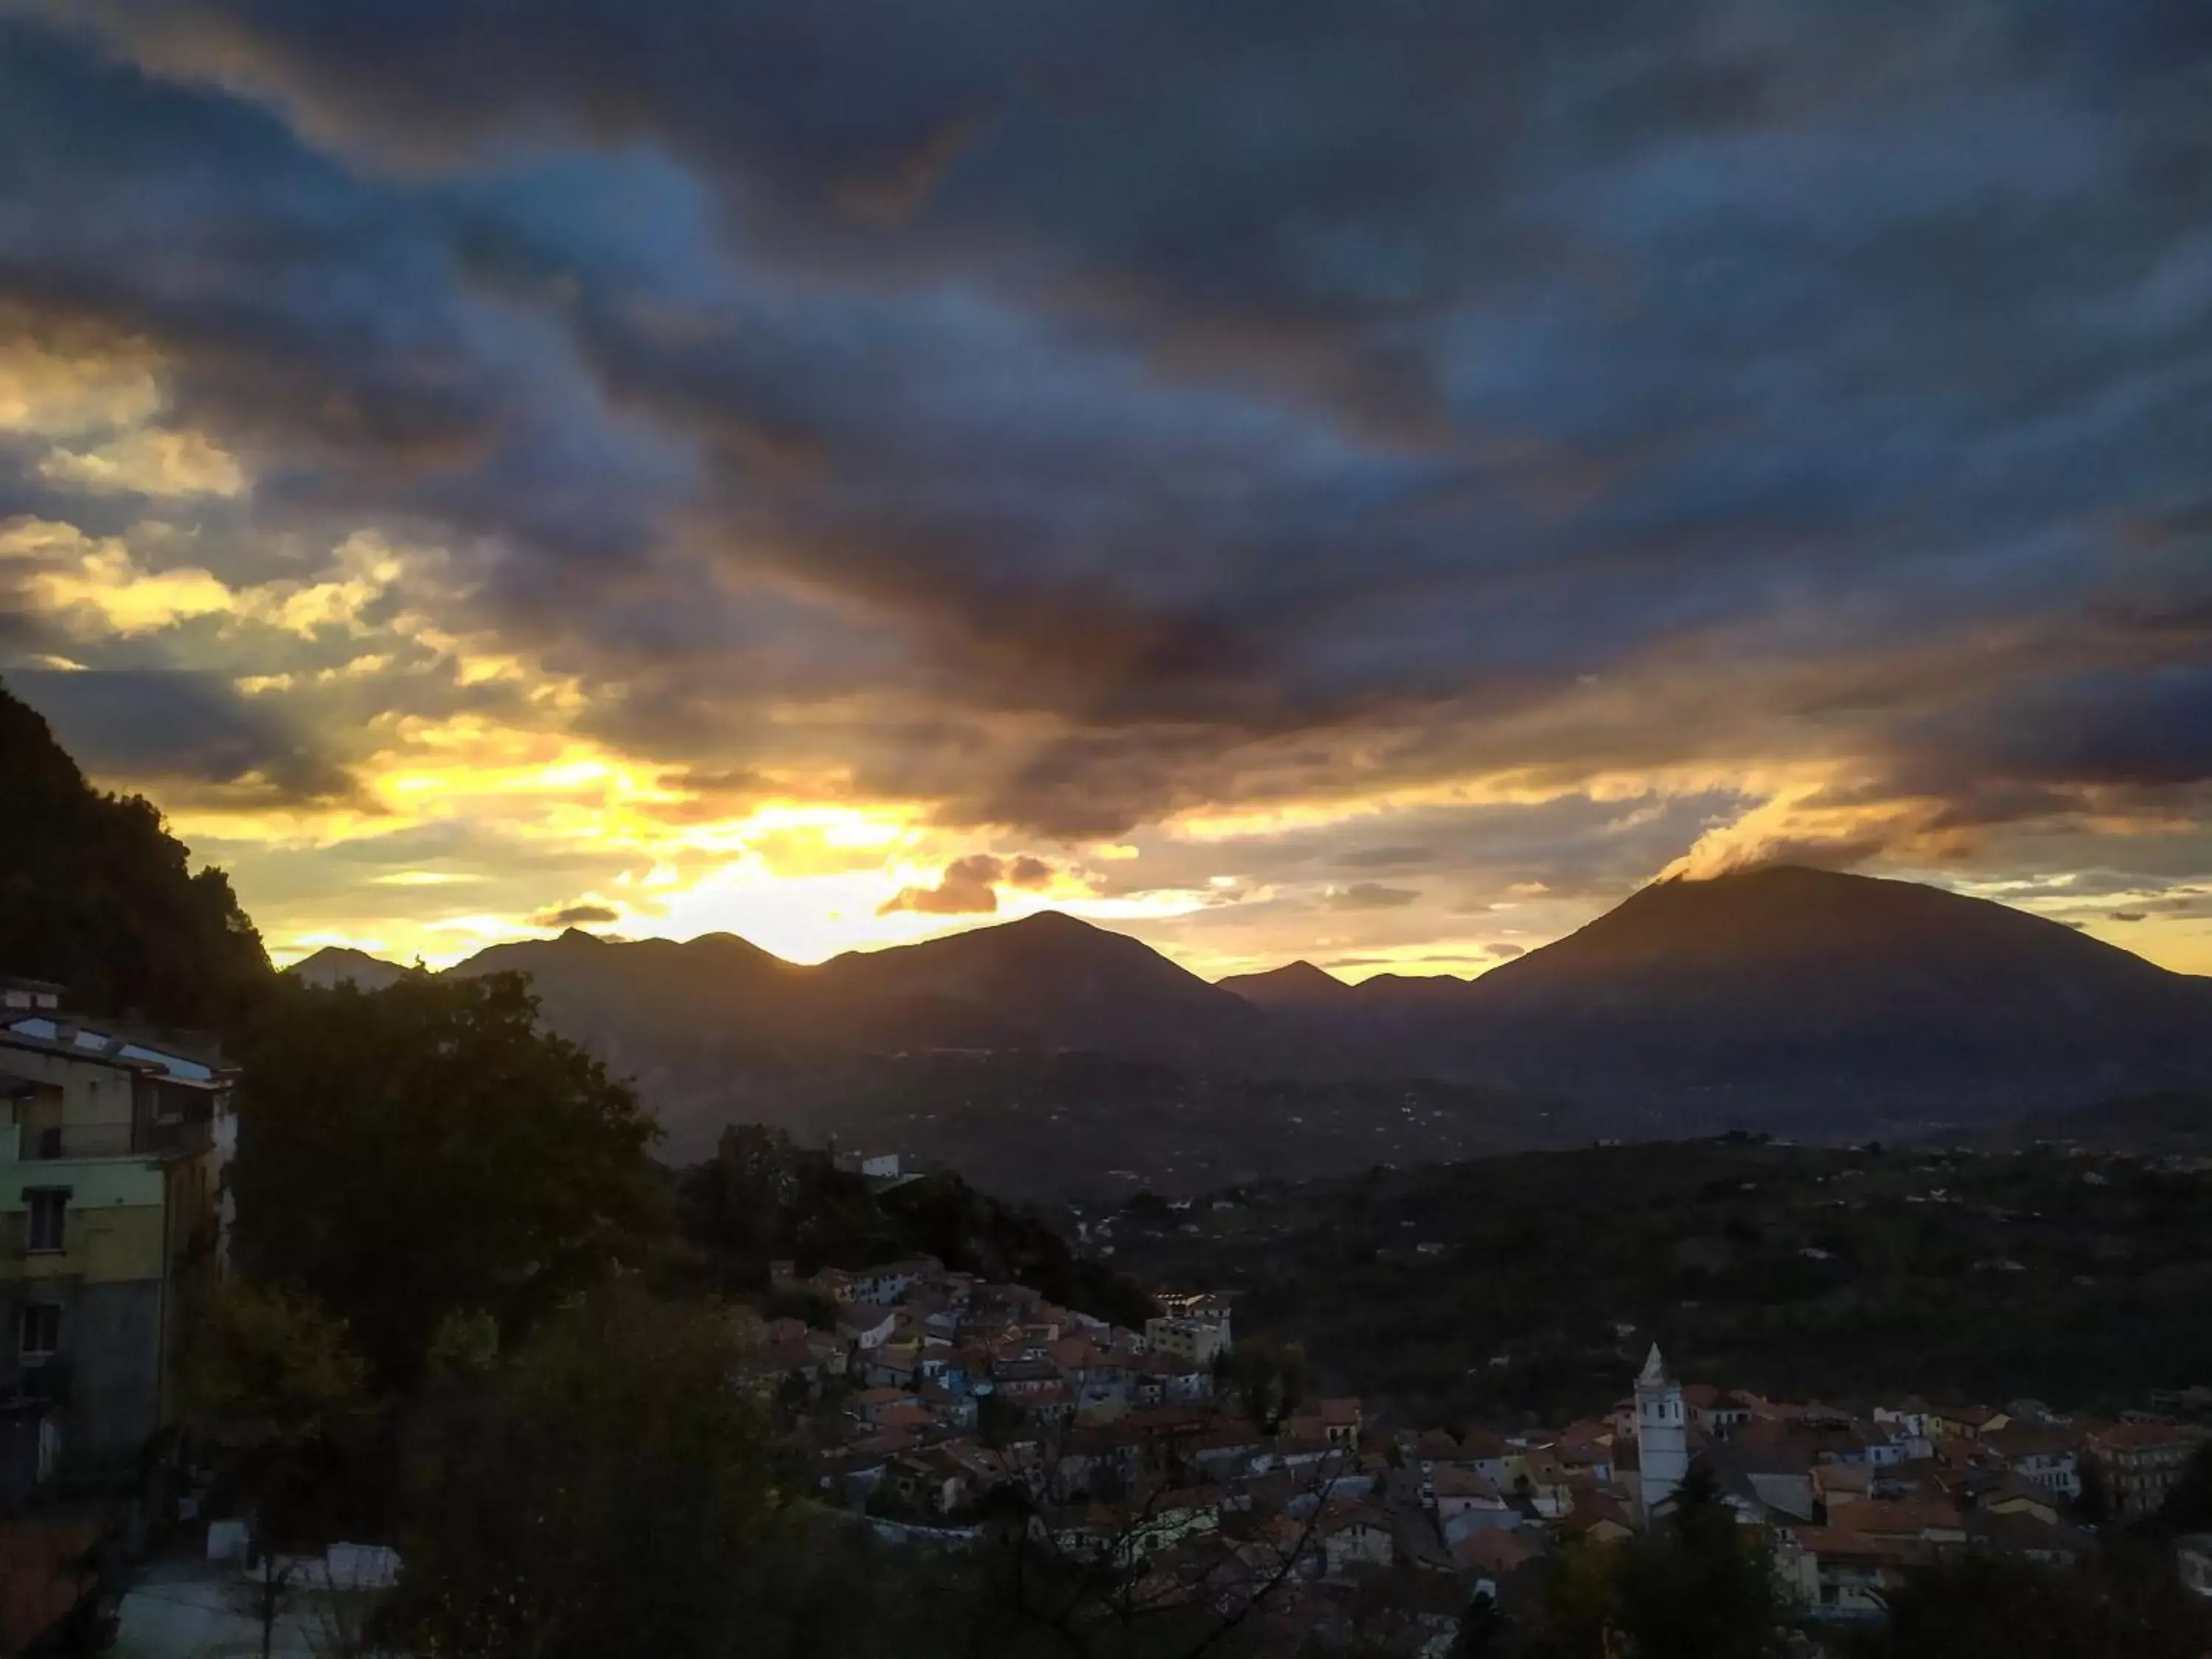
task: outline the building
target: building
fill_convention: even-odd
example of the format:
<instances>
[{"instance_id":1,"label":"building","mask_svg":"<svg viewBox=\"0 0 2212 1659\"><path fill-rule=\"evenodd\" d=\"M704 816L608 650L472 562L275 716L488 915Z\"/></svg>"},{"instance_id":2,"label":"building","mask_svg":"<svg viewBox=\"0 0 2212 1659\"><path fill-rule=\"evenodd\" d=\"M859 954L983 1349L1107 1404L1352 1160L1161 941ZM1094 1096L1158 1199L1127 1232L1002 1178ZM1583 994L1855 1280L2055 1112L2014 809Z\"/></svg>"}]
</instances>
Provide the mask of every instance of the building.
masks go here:
<instances>
[{"instance_id":1,"label":"building","mask_svg":"<svg viewBox=\"0 0 2212 1659\"><path fill-rule=\"evenodd\" d=\"M2191 1425L2130 1421L2095 1431L2088 1437L2088 1449L2100 1464L2114 1518L2130 1522L2156 1513L2207 1436L2206 1431Z\"/></svg>"},{"instance_id":2,"label":"building","mask_svg":"<svg viewBox=\"0 0 2212 1659\"><path fill-rule=\"evenodd\" d=\"M1686 1408L1681 1385L1668 1374L1661 1351L1655 1341L1634 1386L1639 1475L1638 1493L1639 1518L1647 1525L1651 1516L1679 1488L1689 1468Z\"/></svg>"},{"instance_id":3,"label":"building","mask_svg":"<svg viewBox=\"0 0 2212 1659\"><path fill-rule=\"evenodd\" d=\"M44 1006L27 1014L11 1008L0 1031L0 1395L44 1402L35 1473L93 1479L133 1471L146 1442L174 1416L173 1369L179 1346L180 1305L192 1281L221 1274L228 1196L225 1173L236 1141L229 1073L214 1058L187 1054L102 1024L79 1024ZM5 1483L20 1491L26 1462L17 1418L12 1419Z\"/></svg>"},{"instance_id":4,"label":"building","mask_svg":"<svg viewBox=\"0 0 2212 1659\"><path fill-rule=\"evenodd\" d=\"M1194 1370L1205 1370L1232 1346L1231 1311L1226 1304L1209 1297L1158 1297L1163 1313L1146 1321L1144 1342L1147 1352L1182 1362Z\"/></svg>"},{"instance_id":5,"label":"building","mask_svg":"<svg viewBox=\"0 0 2212 1659\"><path fill-rule=\"evenodd\" d=\"M58 1010L64 988L46 981L11 977L0 976L0 1008L7 1011L10 1017L21 1012L52 1012Z\"/></svg>"}]
</instances>

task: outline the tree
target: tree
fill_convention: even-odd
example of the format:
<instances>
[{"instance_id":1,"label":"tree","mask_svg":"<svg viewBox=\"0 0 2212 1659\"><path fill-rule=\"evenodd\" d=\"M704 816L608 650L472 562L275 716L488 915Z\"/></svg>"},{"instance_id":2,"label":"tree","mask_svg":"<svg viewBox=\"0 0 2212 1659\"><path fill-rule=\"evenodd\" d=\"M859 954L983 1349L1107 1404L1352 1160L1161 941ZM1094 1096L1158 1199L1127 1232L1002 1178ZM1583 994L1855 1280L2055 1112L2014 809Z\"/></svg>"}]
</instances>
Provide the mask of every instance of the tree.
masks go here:
<instances>
[{"instance_id":1,"label":"tree","mask_svg":"<svg viewBox=\"0 0 2212 1659\"><path fill-rule=\"evenodd\" d=\"M181 1373L189 1420L198 1433L225 1446L299 1448L323 1437L341 1420L360 1411L365 1403L366 1369L349 1345L345 1327L307 1294L284 1287L240 1280L225 1285L197 1304Z\"/></svg>"},{"instance_id":2,"label":"tree","mask_svg":"<svg viewBox=\"0 0 2212 1659\"><path fill-rule=\"evenodd\" d=\"M195 1304L181 1372L185 1423L204 1443L224 1454L232 1477L260 1516L271 1506L282 1511L298 1503L366 1425L370 1413L365 1364L351 1347L344 1325L304 1293L283 1287L239 1281L221 1287Z\"/></svg>"},{"instance_id":3,"label":"tree","mask_svg":"<svg viewBox=\"0 0 2212 1659\"><path fill-rule=\"evenodd\" d=\"M393 1615L406 1649L428 1659L464 1655L586 1659L635 1652L665 1659L739 1650L743 1608L766 1594L757 1579L763 1553L785 1501L769 1434L758 1410L732 1383L745 1345L744 1322L725 1309L679 1307L651 1300L633 1281L613 1281L553 1315L465 1408L441 1415L410 1457L410 1517L400 1551L407 1565Z\"/></svg>"},{"instance_id":4,"label":"tree","mask_svg":"<svg viewBox=\"0 0 2212 1659\"><path fill-rule=\"evenodd\" d=\"M1764 1537L1740 1524L1706 1469L1693 1465L1665 1516L1646 1531L1619 1543L1571 1546L1552 1569L1540 1652L1563 1659L1604 1659L1622 1648L1643 1659L1762 1659L1782 1651L1786 1611Z\"/></svg>"},{"instance_id":5,"label":"tree","mask_svg":"<svg viewBox=\"0 0 2212 1659\"><path fill-rule=\"evenodd\" d=\"M933 1255L954 1270L1031 1285L1053 1301L1139 1328L1158 1310L1133 1281L1098 1262L1077 1260L1063 1238L1035 1214L977 1192L954 1174L937 1171L878 1193L860 1176L838 1169L828 1152L796 1146L786 1132L762 1125L726 1126L713 1158L681 1173L678 1216L684 1236L716 1269L720 1289L751 1291L766 1283L773 1260L793 1259L805 1273L823 1265L849 1267L918 1255Z\"/></svg>"},{"instance_id":6,"label":"tree","mask_svg":"<svg viewBox=\"0 0 2212 1659\"><path fill-rule=\"evenodd\" d=\"M241 1045L240 1146L234 1172L240 1259L250 1270L295 1283L345 1322L382 1388L404 1391L419 1376L432 1336L455 1310L483 1310L511 1333L651 1238L660 1217L659 1185L645 1150L654 1130L633 1095L578 1047L538 1028L536 1003L520 975L438 980L416 974L380 992L283 987Z\"/></svg>"},{"instance_id":7,"label":"tree","mask_svg":"<svg viewBox=\"0 0 2212 1659\"><path fill-rule=\"evenodd\" d=\"M1639 1659L1759 1659L1778 1651L1784 1614L1772 1560L1762 1531L1741 1526L1708 1471L1694 1465L1675 1493L1672 1510L1659 1522L1633 1540L1621 1559L1618 1590L1620 1621Z\"/></svg>"},{"instance_id":8,"label":"tree","mask_svg":"<svg viewBox=\"0 0 2212 1659\"><path fill-rule=\"evenodd\" d=\"M2136 1544L2069 1567L2047 1566L2022 1558L1972 1553L1948 1557L1912 1571L1889 1599L1889 1618L1882 1630L1868 1637L1858 1651L1870 1659L2197 1659L2212 1646L2212 1612L2183 1587L2160 1553Z\"/></svg>"},{"instance_id":9,"label":"tree","mask_svg":"<svg viewBox=\"0 0 2212 1659\"><path fill-rule=\"evenodd\" d=\"M2079 1492L2073 1503L2075 1517L2087 1526L2102 1526L2112 1518L2112 1510L2108 1481L2100 1459L2092 1453L2083 1452L2077 1460Z\"/></svg>"},{"instance_id":10,"label":"tree","mask_svg":"<svg viewBox=\"0 0 2212 1659\"><path fill-rule=\"evenodd\" d=\"M2148 1529L2155 1536L2166 1539L2212 1529L2212 1442L2197 1449L2168 1493Z\"/></svg>"},{"instance_id":11,"label":"tree","mask_svg":"<svg viewBox=\"0 0 2212 1659\"><path fill-rule=\"evenodd\" d=\"M1264 1339L1248 1339L1235 1344L1228 1355L1226 1373L1247 1413L1257 1426L1268 1429L1297 1409L1310 1385L1310 1370L1304 1348L1297 1344L1278 1345Z\"/></svg>"},{"instance_id":12,"label":"tree","mask_svg":"<svg viewBox=\"0 0 2212 1659\"><path fill-rule=\"evenodd\" d=\"M1471 1600L1462 1618L1452 1650L1452 1659L1496 1659L1504 1652L1510 1627L1493 1598L1486 1592L1479 1591Z\"/></svg>"}]
</instances>

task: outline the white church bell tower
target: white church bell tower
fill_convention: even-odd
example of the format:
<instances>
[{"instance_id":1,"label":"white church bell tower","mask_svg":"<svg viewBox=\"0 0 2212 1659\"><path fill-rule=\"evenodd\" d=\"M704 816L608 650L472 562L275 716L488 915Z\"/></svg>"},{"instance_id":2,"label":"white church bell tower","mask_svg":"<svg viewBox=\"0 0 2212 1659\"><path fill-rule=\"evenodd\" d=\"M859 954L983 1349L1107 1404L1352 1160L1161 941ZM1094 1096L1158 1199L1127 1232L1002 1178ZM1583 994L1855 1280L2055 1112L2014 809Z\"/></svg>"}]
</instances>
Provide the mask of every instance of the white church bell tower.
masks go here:
<instances>
[{"instance_id":1,"label":"white church bell tower","mask_svg":"<svg viewBox=\"0 0 2212 1659\"><path fill-rule=\"evenodd\" d=\"M1655 1341L1634 1386L1639 1469L1639 1511L1646 1525L1654 1511L1667 1501L1680 1486L1688 1468L1687 1425L1681 1385L1668 1375L1660 1350Z\"/></svg>"}]
</instances>

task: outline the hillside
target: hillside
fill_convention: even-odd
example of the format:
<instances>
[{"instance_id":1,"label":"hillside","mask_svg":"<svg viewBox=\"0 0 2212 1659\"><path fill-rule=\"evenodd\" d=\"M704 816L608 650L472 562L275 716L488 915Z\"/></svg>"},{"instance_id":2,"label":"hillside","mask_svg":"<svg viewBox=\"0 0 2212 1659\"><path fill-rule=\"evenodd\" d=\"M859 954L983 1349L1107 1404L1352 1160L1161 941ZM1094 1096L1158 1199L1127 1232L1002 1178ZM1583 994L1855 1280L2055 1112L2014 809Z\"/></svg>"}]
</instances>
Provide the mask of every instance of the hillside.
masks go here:
<instances>
[{"instance_id":1,"label":"hillside","mask_svg":"<svg viewBox=\"0 0 2212 1659\"><path fill-rule=\"evenodd\" d=\"M338 946L323 947L285 969L286 975L306 985L325 989L349 982L363 991L381 990L404 978L407 969L355 948Z\"/></svg>"},{"instance_id":2,"label":"hillside","mask_svg":"<svg viewBox=\"0 0 2212 1659\"><path fill-rule=\"evenodd\" d=\"M692 1267L717 1292L759 1296L769 1291L771 1263L791 1260L803 1276L825 1266L853 1269L927 1254L953 1271L1031 1285L1055 1302L1121 1323L1139 1325L1156 1310L1135 1284L1098 1261L1076 1257L1063 1237L1035 1214L978 1191L958 1175L941 1171L887 1188L837 1169L827 1153L795 1146L781 1131L745 1125L724 1130L711 1157L675 1176L678 1226L698 1257Z\"/></svg>"},{"instance_id":3,"label":"hillside","mask_svg":"<svg viewBox=\"0 0 2212 1659\"><path fill-rule=\"evenodd\" d=\"M963 933L913 945L840 956L817 969L817 992L840 1012L860 1010L868 1028L916 1046L969 1046L1105 1052L1139 1060L1245 1068L1261 1062L1273 1028L1244 999L1198 978L1133 939L1048 910L1012 923Z\"/></svg>"},{"instance_id":4,"label":"hillside","mask_svg":"<svg viewBox=\"0 0 2212 1659\"><path fill-rule=\"evenodd\" d=\"M1989 1121L2212 1079L2212 987L2020 910L1921 884L1777 866L1700 882L1657 883L1565 939L1494 969L1471 987L1447 1065L1491 1064L1505 1080L1659 1111L1682 1129L1740 1124L1834 1133L1895 1124Z\"/></svg>"},{"instance_id":5,"label":"hillside","mask_svg":"<svg viewBox=\"0 0 2212 1659\"><path fill-rule=\"evenodd\" d=\"M2149 1392L2212 1383L2212 1322L2179 1315L2212 1292L2212 1172L2050 1149L1996 1156L1920 1149L1795 1147L1736 1138L1522 1155L1442 1167L1242 1188L1176 1211L1144 1200L1086 1216L1092 1238L1144 1282L1222 1291L1235 1299L1238 1333L1305 1343L1329 1385L1392 1402L1420 1420L1500 1421L1523 1412L1551 1424L1609 1407L1655 1338L1684 1374L1789 1397L1866 1401L1917 1391L1938 1398L2002 1401L2025 1395L2106 1412L2147 1404Z\"/></svg>"},{"instance_id":6,"label":"hillside","mask_svg":"<svg viewBox=\"0 0 2212 1659\"><path fill-rule=\"evenodd\" d=\"M1217 982L1219 989L1233 993L1256 1007L1269 1011L1342 1012L1356 1004L1358 991L1303 958L1274 969L1229 976Z\"/></svg>"},{"instance_id":7,"label":"hillside","mask_svg":"<svg viewBox=\"0 0 2212 1659\"><path fill-rule=\"evenodd\" d=\"M234 1022L269 980L270 968L260 939L220 869L191 870L188 848L167 834L159 811L143 799L106 794L93 788L38 714L0 690L0 972L64 984L75 1006L88 1012L136 1017L170 1026L218 1029Z\"/></svg>"}]
</instances>

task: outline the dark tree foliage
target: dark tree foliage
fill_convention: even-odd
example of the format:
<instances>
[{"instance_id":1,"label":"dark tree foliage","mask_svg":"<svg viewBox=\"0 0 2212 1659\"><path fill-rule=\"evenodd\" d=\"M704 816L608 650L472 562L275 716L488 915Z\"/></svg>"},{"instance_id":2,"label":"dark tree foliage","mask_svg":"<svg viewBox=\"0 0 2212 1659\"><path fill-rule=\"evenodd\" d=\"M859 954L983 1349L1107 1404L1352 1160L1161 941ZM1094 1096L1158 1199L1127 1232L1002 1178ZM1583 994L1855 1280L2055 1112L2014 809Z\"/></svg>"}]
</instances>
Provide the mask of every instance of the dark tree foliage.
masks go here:
<instances>
[{"instance_id":1,"label":"dark tree foliage","mask_svg":"<svg viewBox=\"0 0 2212 1659\"><path fill-rule=\"evenodd\" d=\"M241 1044L240 1146L234 1174L240 1260L264 1280L296 1283L344 1322L385 1388L405 1388L418 1374L433 1335L455 1310L488 1310L509 1333L640 1246L659 1220L658 1185L645 1151L653 1129L632 1094L580 1048L540 1030L526 981L508 975L452 980L415 975L380 993L280 987Z\"/></svg>"},{"instance_id":2,"label":"dark tree foliage","mask_svg":"<svg viewBox=\"0 0 2212 1659\"><path fill-rule=\"evenodd\" d=\"M756 1405L728 1384L743 1350L743 1326L716 1305L653 1301L631 1279L605 1285L548 1319L520 1352L469 1384L432 1383L409 1439L410 1515L401 1544L406 1571L385 1633L422 1659L599 1659L628 1653L672 1659L820 1659L823 1655L898 1654L917 1659L1041 1650L985 1643L978 1633L991 1612L965 1557L877 1544L864 1529L800 1499L812 1472L790 1468Z\"/></svg>"},{"instance_id":3,"label":"dark tree foliage","mask_svg":"<svg viewBox=\"0 0 2212 1659\"><path fill-rule=\"evenodd\" d=\"M2108 1481L2101 1460L2095 1454L2084 1451L2077 1460L2079 1492L2072 1505L2074 1519L2085 1526L2100 1527L2112 1520L2112 1504Z\"/></svg>"},{"instance_id":4,"label":"dark tree foliage","mask_svg":"<svg viewBox=\"0 0 2212 1659\"><path fill-rule=\"evenodd\" d=\"M1506 1652L1510 1628L1493 1598L1486 1593L1478 1593L1472 1598L1461 1620L1451 1652L1451 1659L1497 1659Z\"/></svg>"},{"instance_id":5,"label":"dark tree foliage","mask_svg":"<svg viewBox=\"0 0 2212 1659\"><path fill-rule=\"evenodd\" d=\"M1248 1182L1223 1211L1206 1203L1174 1213L1132 1204L1110 1218L1117 1263L1147 1280L1227 1293L1241 1334L1304 1342L1328 1391L1387 1395L1413 1421L1561 1420L1605 1410L1655 1334L1680 1371L1779 1397L1880 1400L1915 1390L1953 1404L2036 1396L2106 1415L2212 1376L2212 1322L2173 1316L2212 1294L2212 1180L2132 1157L2081 1158L2055 1148L1995 1156L1920 1147L1887 1152L1706 1140L1536 1153L1325 1181Z\"/></svg>"},{"instance_id":6,"label":"dark tree foliage","mask_svg":"<svg viewBox=\"0 0 2212 1659\"><path fill-rule=\"evenodd\" d=\"M726 1290L750 1291L766 1284L770 1261L788 1258L805 1273L823 1266L854 1267L920 1255L935 1255L951 1269L1030 1285L1055 1302L1127 1325L1139 1326L1155 1309L1133 1284L1097 1262L1076 1260L1062 1238L1034 1214L977 1192L957 1176L938 1172L879 1193L859 1175L839 1170L826 1152L796 1146L783 1131L759 1126L733 1125L724 1130L714 1158L684 1171L678 1179L679 1214L684 1236L714 1264Z\"/></svg>"},{"instance_id":7,"label":"dark tree foliage","mask_svg":"<svg viewBox=\"0 0 2212 1659\"><path fill-rule=\"evenodd\" d=\"M1758 1529L1741 1526L1704 1468L1695 1466L1677 1494L1674 1508L1658 1524L1619 1544L1583 1544L1571 1547L1553 1564L1541 1627L1530 1650L1548 1659L1606 1659L1626 1652L1643 1659L1763 1659L1785 1650L1787 1613L1770 1554Z\"/></svg>"},{"instance_id":8,"label":"dark tree foliage","mask_svg":"<svg viewBox=\"0 0 2212 1659\"><path fill-rule=\"evenodd\" d=\"M2197 1451L2173 1486L2147 1529L2154 1537L2171 1539L2190 1534L2212 1531L2212 1443Z\"/></svg>"},{"instance_id":9,"label":"dark tree foliage","mask_svg":"<svg viewBox=\"0 0 2212 1659\"><path fill-rule=\"evenodd\" d=\"M544 1659L591 1659L626 1651L670 1656L715 1651L735 1633L732 1572L766 1534L775 1500L769 1438L756 1409L729 1382L744 1351L731 1316L653 1303L633 1285L614 1284L560 1314L465 1407L442 1414L428 1444L418 1447L404 1559L409 1565L394 1622L409 1650L426 1656L527 1654Z\"/></svg>"},{"instance_id":10,"label":"dark tree foliage","mask_svg":"<svg viewBox=\"0 0 2212 1659\"><path fill-rule=\"evenodd\" d=\"M68 987L71 1006L87 1012L137 1017L167 1025L222 1031L242 1018L273 978L259 936L236 902L226 874L216 869L191 872L187 848L167 833L159 812L144 799L94 791L36 713L0 688L0 973L52 981Z\"/></svg>"},{"instance_id":11,"label":"dark tree foliage","mask_svg":"<svg viewBox=\"0 0 2212 1659\"><path fill-rule=\"evenodd\" d=\"M2073 1567L2046 1566L2024 1558L1976 1553L1948 1557L1914 1571L1890 1599L1890 1617L1885 1628L1867 1636L1857 1651L1867 1659L2197 1659L2212 1648L2212 1610L2183 1587L2163 1554L2139 1545L2123 1547Z\"/></svg>"},{"instance_id":12,"label":"dark tree foliage","mask_svg":"<svg viewBox=\"0 0 2212 1659\"><path fill-rule=\"evenodd\" d=\"M1641 1659L1760 1659L1780 1651L1784 1611L1771 1556L1760 1530L1742 1526L1704 1468L1694 1466L1676 1494L1674 1509L1660 1523L1632 1540L1621 1557L1617 1588L1620 1624Z\"/></svg>"}]
</instances>

